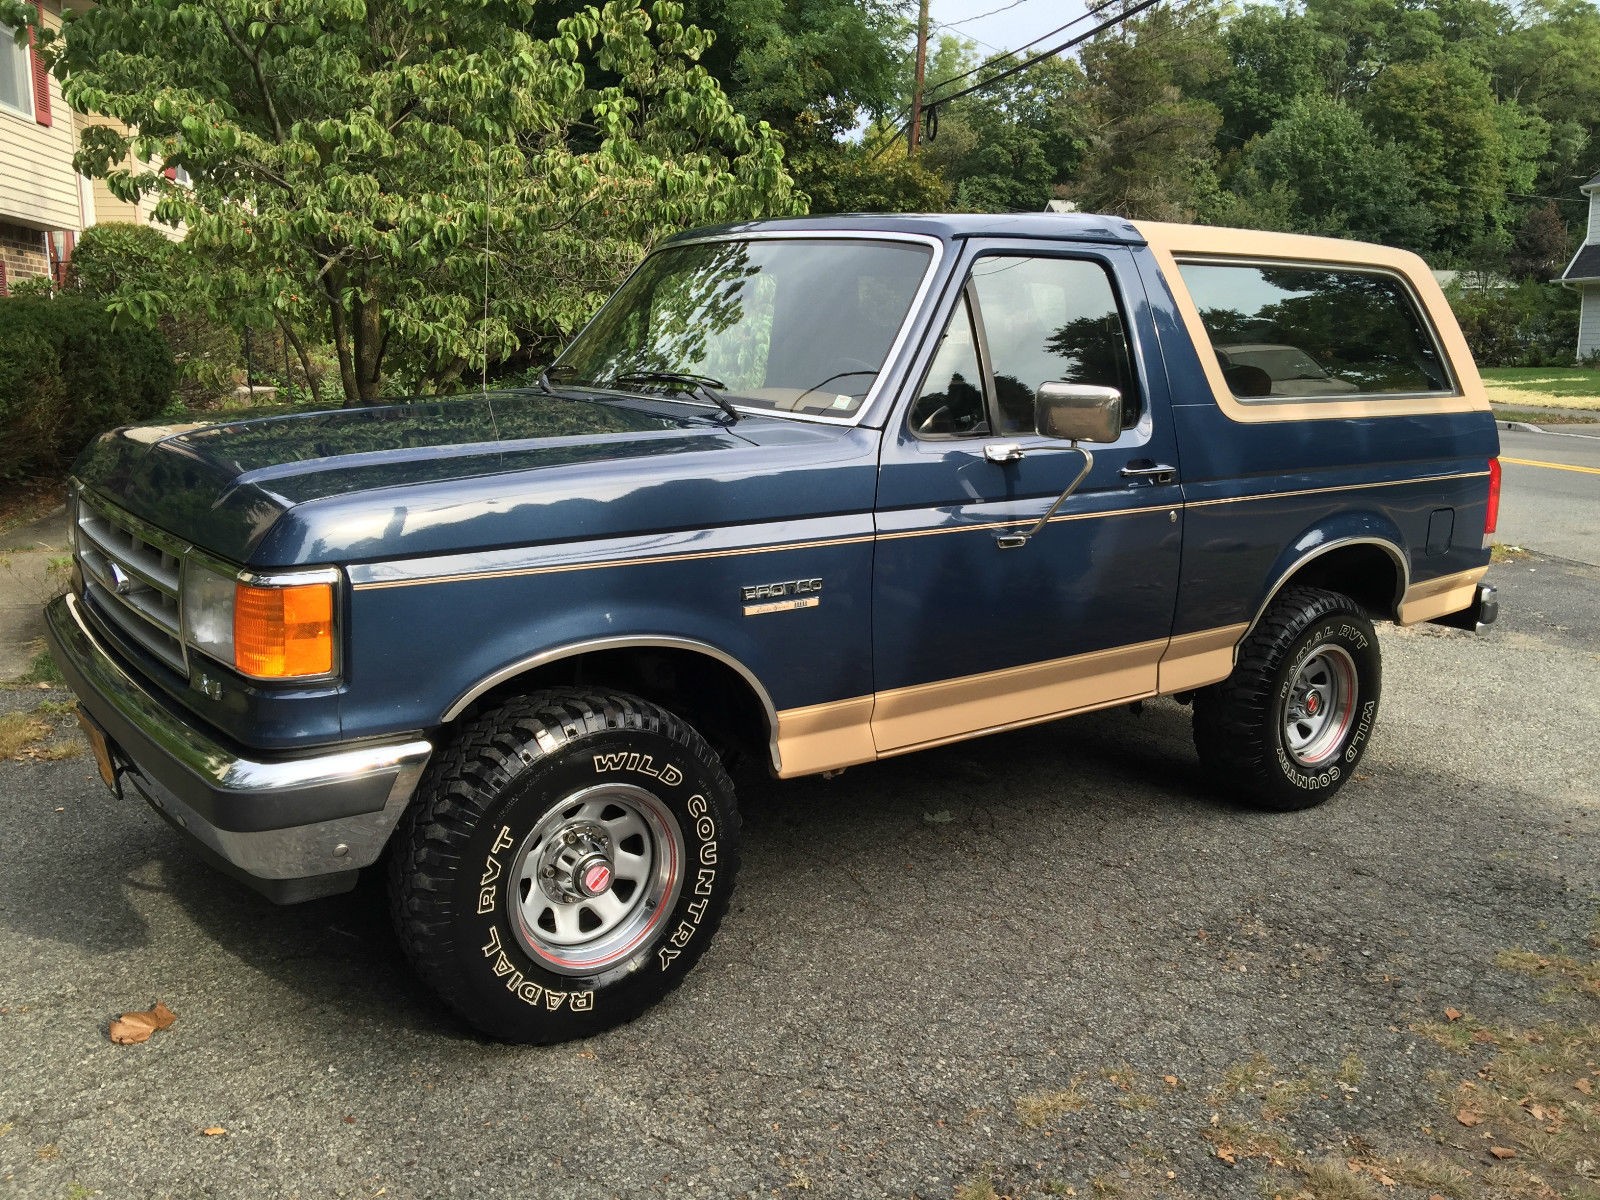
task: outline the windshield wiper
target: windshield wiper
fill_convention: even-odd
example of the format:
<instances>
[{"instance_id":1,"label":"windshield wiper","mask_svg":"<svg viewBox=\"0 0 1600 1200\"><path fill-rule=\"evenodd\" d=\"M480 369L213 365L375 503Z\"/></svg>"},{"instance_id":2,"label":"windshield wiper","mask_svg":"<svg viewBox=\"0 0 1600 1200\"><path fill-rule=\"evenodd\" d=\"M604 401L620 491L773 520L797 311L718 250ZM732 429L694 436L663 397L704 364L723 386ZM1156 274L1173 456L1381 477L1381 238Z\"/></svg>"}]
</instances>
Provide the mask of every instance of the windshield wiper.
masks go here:
<instances>
[{"instance_id":1,"label":"windshield wiper","mask_svg":"<svg viewBox=\"0 0 1600 1200\"><path fill-rule=\"evenodd\" d=\"M620 373L609 379L608 384L625 386L658 383L673 384L689 388L696 398L719 407L727 417L727 425L736 422L741 415L722 393L727 389L726 383L711 377L692 373L654 370L639 370Z\"/></svg>"}]
</instances>

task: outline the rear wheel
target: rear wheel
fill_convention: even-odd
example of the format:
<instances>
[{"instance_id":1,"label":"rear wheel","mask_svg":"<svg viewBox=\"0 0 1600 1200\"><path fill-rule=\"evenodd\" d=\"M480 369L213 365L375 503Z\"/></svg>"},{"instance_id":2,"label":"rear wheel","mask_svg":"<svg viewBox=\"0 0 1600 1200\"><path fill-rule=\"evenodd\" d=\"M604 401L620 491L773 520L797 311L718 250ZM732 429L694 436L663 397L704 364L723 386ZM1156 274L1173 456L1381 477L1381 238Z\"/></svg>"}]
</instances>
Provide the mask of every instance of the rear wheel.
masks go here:
<instances>
[{"instance_id":1,"label":"rear wheel","mask_svg":"<svg viewBox=\"0 0 1600 1200\"><path fill-rule=\"evenodd\" d=\"M692 728L652 703L617 693L562 688L514 700L475 718L431 765L398 836L389 879L395 925L406 954L422 977L468 1022L491 1036L519 1042L551 1042L586 1036L631 1019L676 986L707 946L728 904L738 863L738 818L731 784L715 754Z\"/></svg>"},{"instance_id":2,"label":"rear wheel","mask_svg":"<svg viewBox=\"0 0 1600 1200\"><path fill-rule=\"evenodd\" d=\"M1328 800L1349 778L1367 747L1376 719L1381 689L1381 661L1377 638L1370 621L1355 602L1342 594L1303 587L1288 589L1275 598L1240 649L1235 669L1227 680L1197 692L1194 705L1194 737L1202 762L1225 788L1242 789L1245 798L1262 807L1283 811L1307 808Z\"/></svg>"}]
</instances>

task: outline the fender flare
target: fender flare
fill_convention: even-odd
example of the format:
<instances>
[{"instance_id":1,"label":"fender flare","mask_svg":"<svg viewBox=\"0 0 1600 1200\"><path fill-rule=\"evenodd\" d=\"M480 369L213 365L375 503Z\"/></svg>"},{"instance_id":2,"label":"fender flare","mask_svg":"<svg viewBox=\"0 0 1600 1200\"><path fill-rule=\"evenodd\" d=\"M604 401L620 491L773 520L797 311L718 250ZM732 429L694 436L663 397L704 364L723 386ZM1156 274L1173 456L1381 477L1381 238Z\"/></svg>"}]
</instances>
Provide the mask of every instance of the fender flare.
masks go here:
<instances>
[{"instance_id":1,"label":"fender flare","mask_svg":"<svg viewBox=\"0 0 1600 1200\"><path fill-rule=\"evenodd\" d=\"M692 652L711 659L735 671L749 686L761 703L769 734L769 754L775 771L782 767L777 739L778 725L777 713L769 692L752 670L732 655L706 642L672 635L634 634L582 640L548 648L508 663L478 680L458 695L443 714L439 724L447 724L454 720L474 701L495 687L531 670L584 654L621 649L666 649Z\"/></svg>"},{"instance_id":2,"label":"fender flare","mask_svg":"<svg viewBox=\"0 0 1600 1200\"><path fill-rule=\"evenodd\" d=\"M1410 570L1408 557L1402 548L1403 540L1396 525L1378 514L1345 514L1356 518L1315 526L1305 531L1278 559L1271 584L1264 593L1240 641L1249 637L1267 608L1292 577L1309 563L1330 553L1353 546L1374 546L1387 553L1396 568L1397 586L1390 605L1391 616L1397 615L1400 604L1410 587Z\"/></svg>"}]
</instances>

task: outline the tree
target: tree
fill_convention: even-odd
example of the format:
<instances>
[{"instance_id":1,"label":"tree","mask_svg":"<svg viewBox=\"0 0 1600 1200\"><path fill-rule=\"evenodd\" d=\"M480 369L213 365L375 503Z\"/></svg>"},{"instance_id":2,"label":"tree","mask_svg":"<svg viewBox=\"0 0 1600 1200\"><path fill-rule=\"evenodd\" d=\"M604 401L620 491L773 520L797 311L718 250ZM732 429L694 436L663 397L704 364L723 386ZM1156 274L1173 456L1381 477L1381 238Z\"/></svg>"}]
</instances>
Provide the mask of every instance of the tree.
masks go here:
<instances>
[{"instance_id":1,"label":"tree","mask_svg":"<svg viewBox=\"0 0 1600 1200\"><path fill-rule=\"evenodd\" d=\"M1547 201L1528 210L1512 240L1507 266L1510 273L1519 278L1531 278L1547 282L1563 270L1572 252L1572 243L1567 229L1554 202Z\"/></svg>"},{"instance_id":2,"label":"tree","mask_svg":"<svg viewBox=\"0 0 1600 1200\"><path fill-rule=\"evenodd\" d=\"M1072 191L1084 208L1149 219L1192 220L1204 197L1215 191L1216 137L1222 119L1216 104L1200 97L1228 68L1214 13L1204 8L1174 9L1158 8L1083 47L1089 148Z\"/></svg>"},{"instance_id":3,"label":"tree","mask_svg":"<svg viewBox=\"0 0 1600 1200\"><path fill-rule=\"evenodd\" d=\"M568 333L643 249L664 232L688 224L792 211L797 203L773 132L744 122L698 60L710 36L683 23L678 3L615 0L568 15L546 39L525 32L535 12L530 0L227 0L107 0L67 22L63 39L40 38L75 110L107 113L136 133L94 127L83 135L78 165L127 199L154 191L158 218L187 223L189 242L229 264L215 275L214 304L265 304L295 323L320 325L335 346L347 404L374 402L391 374L406 385L450 386L468 366L485 367L526 341ZM150 168L118 168L129 148ZM27 16L16 0L0 0L12 20ZM188 185L167 177L169 167L186 171Z\"/></svg>"},{"instance_id":4,"label":"tree","mask_svg":"<svg viewBox=\"0 0 1600 1200\"><path fill-rule=\"evenodd\" d=\"M1232 145L1241 146L1251 138L1266 132L1298 97L1329 94L1328 80L1338 74L1344 65L1344 46L1304 17L1267 6L1251 6L1226 24L1224 39L1231 65L1215 89L1215 98L1222 113L1224 135Z\"/></svg>"},{"instance_id":5,"label":"tree","mask_svg":"<svg viewBox=\"0 0 1600 1200\"><path fill-rule=\"evenodd\" d=\"M1252 140L1243 152L1231 185L1247 214L1253 206L1266 219L1239 222L1277 226L1301 232L1385 242L1421 249L1427 247L1432 226L1429 212L1417 199L1414 179L1406 154L1394 145L1377 141L1364 125L1359 115L1342 103L1316 95L1297 98L1265 135Z\"/></svg>"},{"instance_id":6,"label":"tree","mask_svg":"<svg viewBox=\"0 0 1600 1200\"><path fill-rule=\"evenodd\" d=\"M971 77L929 93L934 104L927 119L928 137L919 155L924 165L942 175L950 188L952 206L959 211L1039 211L1071 177L1085 150L1079 110L1084 78L1076 64L1063 59L1046 59L1022 72L949 103L937 103L940 94L951 94L969 86L982 85L1015 63L1006 60L984 68ZM945 37L935 52L927 76L935 82L961 76L974 65L960 42Z\"/></svg>"},{"instance_id":7,"label":"tree","mask_svg":"<svg viewBox=\"0 0 1600 1200\"><path fill-rule=\"evenodd\" d=\"M1500 232L1514 217L1507 193L1530 191L1537 165L1549 143L1549 131L1540 118L1511 102L1497 103L1486 74L1459 55L1443 54L1420 61L1394 63L1375 79L1362 105L1367 126L1377 136L1402 148L1415 176L1417 196L1433 216L1436 248L1458 253Z\"/></svg>"}]
</instances>

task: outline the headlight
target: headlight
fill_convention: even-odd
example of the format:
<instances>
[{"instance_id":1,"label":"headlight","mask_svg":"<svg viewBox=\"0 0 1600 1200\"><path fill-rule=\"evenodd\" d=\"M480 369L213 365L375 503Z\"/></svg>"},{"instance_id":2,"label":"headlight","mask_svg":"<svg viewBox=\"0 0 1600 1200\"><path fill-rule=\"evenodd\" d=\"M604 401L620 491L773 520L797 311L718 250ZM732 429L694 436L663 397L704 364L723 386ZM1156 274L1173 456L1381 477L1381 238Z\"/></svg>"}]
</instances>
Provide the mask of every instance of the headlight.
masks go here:
<instances>
[{"instance_id":1,"label":"headlight","mask_svg":"<svg viewBox=\"0 0 1600 1200\"><path fill-rule=\"evenodd\" d=\"M188 644L247 676L262 679L294 679L327 676L334 672L337 661L334 626L334 590L339 574L328 569L263 577L249 572L226 573L191 556L185 564L183 583L183 614Z\"/></svg>"}]
</instances>

